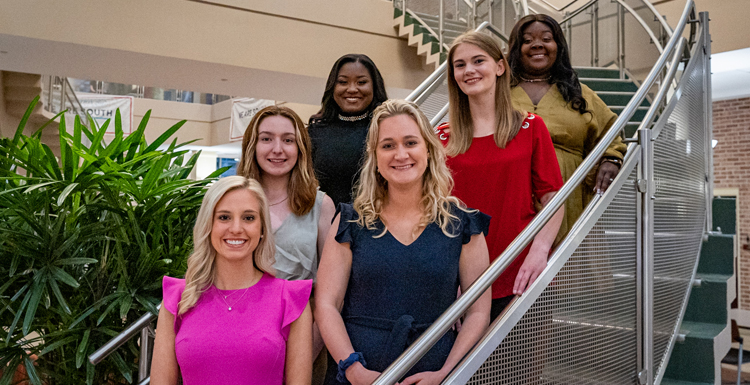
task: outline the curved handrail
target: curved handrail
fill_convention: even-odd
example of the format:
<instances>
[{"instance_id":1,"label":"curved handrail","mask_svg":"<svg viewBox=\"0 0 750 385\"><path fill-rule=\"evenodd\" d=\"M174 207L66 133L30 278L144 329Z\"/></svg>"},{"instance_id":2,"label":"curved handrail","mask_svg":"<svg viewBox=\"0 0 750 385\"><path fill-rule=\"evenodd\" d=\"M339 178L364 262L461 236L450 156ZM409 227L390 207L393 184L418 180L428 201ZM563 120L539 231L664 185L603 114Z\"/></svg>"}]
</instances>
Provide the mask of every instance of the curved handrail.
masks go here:
<instances>
[{"instance_id":1,"label":"curved handrail","mask_svg":"<svg viewBox=\"0 0 750 385\"><path fill-rule=\"evenodd\" d=\"M641 86L607 133L599 142L565 184L551 200L490 266L437 320L380 375L373 385L386 385L396 383L442 336L492 284L529 243L564 203L573 191L583 180L588 173L598 162L612 141L617 137L646 95L677 45L693 5L693 0L687 0L686 6L673 34L661 55Z\"/></svg>"},{"instance_id":2,"label":"curved handrail","mask_svg":"<svg viewBox=\"0 0 750 385\"><path fill-rule=\"evenodd\" d=\"M643 19L636 13L634 9L627 4L624 0L615 0L626 10L640 23L643 28L649 35L660 54L664 52L664 49L656 36L653 31Z\"/></svg>"}]
</instances>

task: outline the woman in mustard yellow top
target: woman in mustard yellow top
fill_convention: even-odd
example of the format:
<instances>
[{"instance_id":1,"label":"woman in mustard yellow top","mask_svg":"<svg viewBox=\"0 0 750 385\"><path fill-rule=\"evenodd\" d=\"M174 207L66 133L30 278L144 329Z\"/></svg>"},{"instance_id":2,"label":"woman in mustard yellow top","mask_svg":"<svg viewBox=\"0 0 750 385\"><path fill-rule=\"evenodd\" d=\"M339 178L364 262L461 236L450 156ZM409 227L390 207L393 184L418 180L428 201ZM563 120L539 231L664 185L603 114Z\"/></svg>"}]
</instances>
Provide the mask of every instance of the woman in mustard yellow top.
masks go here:
<instances>
[{"instance_id":1,"label":"woman in mustard yellow top","mask_svg":"<svg viewBox=\"0 0 750 385\"><path fill-rule=\"evenodd\" d=\"M512 70L513 78L511 94L514 108L535 113L543 118L549 130L563 178L566 182L588 154L613 124L617 117L591 89L580 83L570 63L568 47L559 24L547 15L537 14L524 17L515 25L510 37L508 61ZM619 137L608 147L595 174L590 174L584 183L576 189L566 202L564 219L555 242L559 243L573 225L595 193L605 191L619 171L626 148Z\"/></svg>"}]
</instances>

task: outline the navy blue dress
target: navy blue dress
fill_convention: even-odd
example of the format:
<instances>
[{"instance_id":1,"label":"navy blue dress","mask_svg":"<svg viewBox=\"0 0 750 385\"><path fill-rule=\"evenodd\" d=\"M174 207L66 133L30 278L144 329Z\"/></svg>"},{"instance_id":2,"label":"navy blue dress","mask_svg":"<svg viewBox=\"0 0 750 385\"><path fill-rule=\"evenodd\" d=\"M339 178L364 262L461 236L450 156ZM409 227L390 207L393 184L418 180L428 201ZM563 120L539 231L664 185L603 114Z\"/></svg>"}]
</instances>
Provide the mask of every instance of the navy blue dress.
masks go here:
<instances>
[{"instance_id":1,"label":"navy blue dress","mask_svg":"<svg viewBox=\"0 0 750 385\"><path fill-rule=\"evenodd\" d=\"M472 235L482 233L487 234L490 217L478 211L468 213L455 207L452 213L459 218L448 229L455 237L447 237L436 223L429 224L412 244L405 246L388 232L380 238L373 238L382 233L383 225L379 220L375 231L361 227L355 222L359 216L350 204L339 204L341 219L335 239L340 243L349 243L352 253L352 265L341 316L355 351L363 353L367 369L382 372L412 343L455 301L459 284L459 262L462 246L470 241ZM455 341L456 332L452 330L443 336L429 352L408 372L406 376L425 371L436 371L441 369ZM330 358L325 384L336 384L337 362Z\"/></svg>"}]
</instances>

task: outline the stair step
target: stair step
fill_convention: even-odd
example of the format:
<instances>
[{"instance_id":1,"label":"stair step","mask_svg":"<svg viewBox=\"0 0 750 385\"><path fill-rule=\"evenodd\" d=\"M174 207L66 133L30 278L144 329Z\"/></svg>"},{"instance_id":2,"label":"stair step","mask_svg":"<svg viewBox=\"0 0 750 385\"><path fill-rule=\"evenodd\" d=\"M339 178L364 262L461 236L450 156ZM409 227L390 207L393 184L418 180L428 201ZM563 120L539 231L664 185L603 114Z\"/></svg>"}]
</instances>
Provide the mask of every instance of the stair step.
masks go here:
<instances>
[{"instance_id":1,"label":"stair step","mask_svg":"<svg viewBox=\"0 0 750 385\"><path fill-rule=\"evenodd\" d=\"M613 79L589 78L585 78L582 77L578 79L590 88L596 92L603 91L628 91L633 92L637 91L637 87L631 80Z\"/></svg>"},{"instance_id":2,"label":"stair step","mask_svg":"<svg viewBox=\"0 0 750 385\"><path fill-rule=\"evenodd\" d=\"M30 86L41 87L41 76L37 74L29 74L25 73L4 71L3 74L3 87L16 86L25 87Z\"/></svg>"},{"instance_id":3,"label":"stair step","mask_svg":"<svg viewBox=\"0 0 750 385\"><path fill-rule=\"evenodd\" d=\"M714 342L727 328L726 324L718 324L683 321L681 327L681 332L686 335L685 341L676 343L672 352L664 377L680 381L693 381L699 383L714 383L717 371L715 366L717 359L714 355Z\"/></svg>"},{"instance_id":4,"label":"stair step","mask_svg":"<svg viewBox=\"0 0 750 385\"><path fill-rule=\"evenodd\" d=\"M663 378L661 382L662 385L714 385L713 381L712 383L706 382L693 382L678 380L676 380L668 378Z\"/></svg>"},{"instance_id":5,"label":"stair step","mask_svg":"<svg viewBox=\"0 0 750 385\"><path fill-rule=\"evenodd\" d=\"M459 31L466 31L468 28L468 24L464 22L454 20L444 19L443 24L444 28L451 29ZM423 21L432 27L434 25L436 28L439 24L439 16L435 15L431 15L418 12L414 12L414 14L421 18Z\"/></svg>"},{"instance_id":6,"label":"stair step","mask_svg":"<svg viewBox=\"0 0 750 385\"><path fill-rule=\"evenodd\" d=\"M730 234L711 234L706 242L703 243L702 247L697 271L701 274L720 274L730 276L734 275L734 236Z\"/></svg>"},{"instance_id":7,"label":"stair step","mask_svg":"<svg viewBox=\"0 0 750 385\"><path fill-rule=\"evenodd\" d=\"M736 224L737 220L736 213L736 197L715 197L712 204L713 230L718 231L720 230L722 234L736 234Z\"/></svg>"},{"instance_id":8,"label":"stair step","mask_svg":"<svg viewBox=\"0 0 750 385\"><path fill-rule=\"evenodd\" d=\"M635 94L635 92L621 91L600 91L596 94L608 105L614 106L615 105L619 105L623 106L628 104L631 100ZM644 99L640 105L648 107L650 104L648 100Z\"/></svg>"},{"instance_id":9,"label":"stair step","mask_svg":"<svg viewBox=\"0 0 750 385\"><path fill-rule=\"evenodd\" d=\"M18 85L14 86L4 85L4 95L6 101L24 101L28 105L36 97L41 95L42 88L38 86L20 86Z\"/></svg>"},{"instance_id":10,"label":"stair step","mask_svg":"<svg viewBox=\"0 0 750 385\"><path fill-rule=\"evenodd\" d=\"M645 116L648 110L649 106L639 106L629 120L632 122L641 122ZM610 106L610 109L619 116L625 108L624 106Z\"/></svg>"},{"instance_id":11,"label":"stair step","mask_svg":"<svg viewBox=\"0 0 750 385\"><path fill-rule=\"evenodd\" d=\"M597 67L574 67L580 79L581 78L603 78L618 79L620 78L620 74L618 69L613 69Z\"/></svg>"},{"instance_id":12,"label":"stair step","mask_svg":"<svg viewBox=\"0 0 750 385\"><path fill-rule=\"evenodd\" d=\"M684 321L693 322L701 322L717 324L726 324L728 318L727 307L728 309L727 294L727 282L731 277L730 275L708 274L697 274L697 278L701 279L701 285L697 287L693 287L690 294L689 303L684 316Z\"/></svg>"}]
</instances>

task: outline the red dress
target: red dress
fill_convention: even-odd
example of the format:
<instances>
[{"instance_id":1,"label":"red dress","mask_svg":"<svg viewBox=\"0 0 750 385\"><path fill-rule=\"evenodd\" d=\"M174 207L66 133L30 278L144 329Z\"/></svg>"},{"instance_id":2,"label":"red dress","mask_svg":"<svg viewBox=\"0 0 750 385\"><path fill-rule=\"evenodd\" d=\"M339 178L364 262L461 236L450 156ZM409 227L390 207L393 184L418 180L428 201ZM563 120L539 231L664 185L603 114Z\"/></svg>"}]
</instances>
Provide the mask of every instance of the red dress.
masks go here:
<instances>
[{"instance_id":1,"label":"red dress","mask_svg":"<svg viewBox=\"0 0 750 385\"><path fill-rule=\"evenodd\" d=\"M558 191L563 184L557 159L550 135L543 121L539 116L529 113L517 135L503 149L496 146L493 135L473 138L471 146L465 153L447 159L447 165L451 169L455 184L453 195L460 199L468 206L491 216L489 232L486 238L491 262L496 259L535 216L534 197L540 198L547 193ZM530 243L493 284L492 289L492 299L501 298L512 295L515 278L530 248ZM449 135L443 131L449 126L445 124L438 127L437 133L445 146Z\"/></svg>"}]
</instances>

